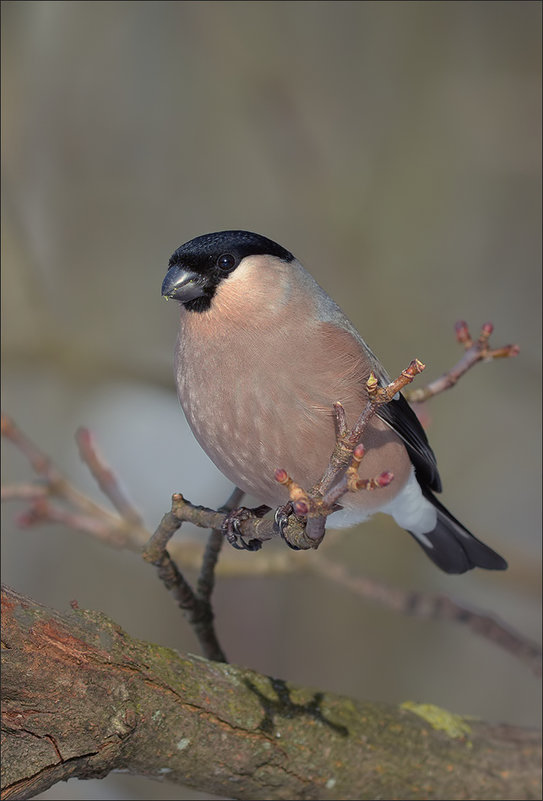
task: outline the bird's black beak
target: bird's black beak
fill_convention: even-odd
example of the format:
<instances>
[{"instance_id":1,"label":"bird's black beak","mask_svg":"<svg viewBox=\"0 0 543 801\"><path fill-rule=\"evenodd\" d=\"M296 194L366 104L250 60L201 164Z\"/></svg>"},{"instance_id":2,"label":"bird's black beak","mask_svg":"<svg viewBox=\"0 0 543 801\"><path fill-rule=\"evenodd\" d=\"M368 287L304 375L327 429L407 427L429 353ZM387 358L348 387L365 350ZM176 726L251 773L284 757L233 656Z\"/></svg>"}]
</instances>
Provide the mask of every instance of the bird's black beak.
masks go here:
<instances>
[{"instance_id":1,"label":"bird's black beak","mask_svg":"<svg viewBox=\"0 0 543 801\"><path fill-rule=\"evenodd\" d=\"M200 274L184 268L179 265L173 265L168 271L162 284L162 296L174 299L184 303L205 295L206 278Z\"/></svg>"}]
</instances>

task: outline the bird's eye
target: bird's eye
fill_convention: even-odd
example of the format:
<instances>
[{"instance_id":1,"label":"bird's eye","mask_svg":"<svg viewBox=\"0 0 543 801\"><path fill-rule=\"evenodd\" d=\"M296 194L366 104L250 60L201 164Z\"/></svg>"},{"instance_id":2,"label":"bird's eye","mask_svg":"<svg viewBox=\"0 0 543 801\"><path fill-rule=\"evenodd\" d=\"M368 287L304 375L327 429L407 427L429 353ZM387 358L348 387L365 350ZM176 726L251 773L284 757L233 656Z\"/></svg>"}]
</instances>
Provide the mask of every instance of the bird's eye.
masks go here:
<instances>
[{"instance_id":1,"label":"bird's eye","mask_svg":"<svg viewBox=\"0 0 543 801\"><path fill-rule=\"evenodd\" d=\"M236 260L234 256L230 253L226 253L219 256L217 260L217 266L223 271L227 272L232 270L236 265Z\"/></svg>"}]
</instances>

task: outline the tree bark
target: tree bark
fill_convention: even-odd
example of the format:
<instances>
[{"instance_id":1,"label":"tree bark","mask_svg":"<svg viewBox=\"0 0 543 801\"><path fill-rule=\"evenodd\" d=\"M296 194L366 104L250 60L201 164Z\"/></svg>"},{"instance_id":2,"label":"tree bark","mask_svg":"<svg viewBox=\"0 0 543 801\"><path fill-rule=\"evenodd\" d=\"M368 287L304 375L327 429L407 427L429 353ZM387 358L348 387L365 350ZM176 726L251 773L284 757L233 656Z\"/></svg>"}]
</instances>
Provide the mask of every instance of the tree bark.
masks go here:
<instances>
[{"instance_id":1,"label":"tree bark","mask_svg":"<svg viewBox=\"0 0 543 801\"><path fill-rule=\"evenodd\" d=\"M2 589L2 799L26 799L69 777L98 778L116 769L151 777L162 777L205 791L239 799L541 799L539 733L504 725L492 725L457 716L436 707L409 705L399 707L363 702L295 686L246 669L191 656L133 639L101 613L76 608L60 614L6 588Z\"/></svg>"}]
</instances>

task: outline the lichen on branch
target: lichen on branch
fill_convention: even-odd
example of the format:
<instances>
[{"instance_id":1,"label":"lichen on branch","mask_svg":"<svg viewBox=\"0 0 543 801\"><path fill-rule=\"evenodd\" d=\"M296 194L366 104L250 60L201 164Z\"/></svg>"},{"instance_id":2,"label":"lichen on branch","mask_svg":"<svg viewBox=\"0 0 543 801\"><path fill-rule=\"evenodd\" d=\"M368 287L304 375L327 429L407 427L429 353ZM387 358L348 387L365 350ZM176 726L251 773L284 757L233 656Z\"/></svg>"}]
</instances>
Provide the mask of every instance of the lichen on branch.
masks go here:
<instances>
[{"instance_id":1,"label":"lichen on branch","mask_svg":"<svg viewBox=\"0 0 543 801\"><path fill-rule=\"evenodd\" d=\"M503 725L493 725L408 703L397 706L358 701L298 686L245 669L189 656L134 639L101 613L74 608L59 614L4 586L2 590L2 647L3 691L2 724L2 799L28 799L66 778L101 778L113 769L156 778L163 777L200 790L239 799L372 799L376 798L439 799L541 798L541 739L538 733Z\"/></svg>"}]
</instances>

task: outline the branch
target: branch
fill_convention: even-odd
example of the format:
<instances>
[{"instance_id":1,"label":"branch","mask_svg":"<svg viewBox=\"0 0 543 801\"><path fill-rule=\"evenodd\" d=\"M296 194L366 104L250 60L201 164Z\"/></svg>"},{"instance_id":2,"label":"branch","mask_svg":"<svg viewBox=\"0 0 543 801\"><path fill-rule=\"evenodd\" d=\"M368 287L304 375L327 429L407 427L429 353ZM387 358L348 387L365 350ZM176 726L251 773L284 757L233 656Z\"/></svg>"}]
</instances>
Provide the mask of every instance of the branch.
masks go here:
<instances>
[{"instance_id":1,"label":"branch","mask_svg":"<svg viewBox=\"0 0 543 801\"><path fill-rule=\"evenodd\" d=\"M147 544L143 552L143 559L157 567L159 577L172 594L193 628L198 638L204 654L209 659L221 662L227 661L215 631L211 597L214 586L214 572L220 550L224 541L220 528L212 528L204 554L196 591L192 588L179 569L167 550L167 546L172 536L180 528L182 521L177 514L178 508L185 503L181 495L174 495L172 501L172 511L164 516L159 526ZM236 488L220 511L224 514L239 506L244 493Z\"/></svg>"},{"instance_id":2,"label":"branch","mask_svg":"<svg viewBox=\"0 0 543 801\"><path fill-rule=\"evenodd\" d=\"M423 388L408 391L404 393L407 400L411 403L420 403L454 386L462 375L463 375L476 364L483 361L490 361L501 358L509 358L518 355L520 349L518 345L509 345L494 349L490 349L489 340L494 328L491 322L484 323L478 338L474 343L472 339L466 322L460 321L455 324L456 337L458 342L464 345L465 351L464 356L448 371L440 377Z\"/></svg>"},{"instance_id":3,"label":"branch","mask_svg":"<svg viewBox=\"0 0 543 801\"><path fill-rule=\"evenodd\" d=\"M540 646L489 613L476 610L454 599L442 594L425 593L389 586L381 581L362 576L352 576L343 565L327 559L314 560L312 567L313 571L364 598L400 613L424 619L450 621L465 625L474 633L492 642L521 661L537 676L542 675L542 652Z\"/></svg>"},{"instance_id":4,"label":"branch","mask_svg":"<svg viewBox=\"0 0 543 801\"><path fill-rule=\"evenodd\" d=\"M86 464L102 492L111 502L122 520L131 528L143 528L143 518L139 512L123 491L114 473L99 453L91 432L85 428L79 428L75 435L81 459Z\"/></svg>"},{"instance_id":5,"label":"branch","mask_svg":"<svg viewBox=\"0 0 543 801\"><path fill-rule=\"evenodd\" d=\"M2 799L28 799L67 778L100 778L115 769L181 783L204 791L238 799L372 799L376 798L439 799L540 798L541 739L537 733L510 726L493 725L452 714L433 706L407 703L397 706L361 702L292 685L245 669L210 662L133 639L101 613L76 609L59 614L5 587L2 592L3 740Z\"/></svg>"},{"instance_id":6,"label":"branch","mask_svg":"<svg viewBox=\"0 0 543 801\"><path fill-rule=\"evenodd\" d=\"M416 358L401 372L400 376L385 387L381 387L375 375L371 373L366 385L368 400L363 410L352 428L348 429L343 405L337 401L334 405L336 428L336 443L325 472L314 487L306 491L301 487L281 468L275 471L276 480L287 487L294 512L298 519L305 520L306 524L301 534L298 526L295 530L293 540L288 535L288 529L282 533L287 541L299 548L318 548L325 534L326 518L339 508L336 503L348 492L377 490L388 485L394 478L393 473L386 471L375 477L365 481L358 479L358 468L364 455L364 449L361 443L364 433L370 421L382 404L387 403L426 367Z\"/></svg>"},{"instance_id":7,"label":"branch","mask_svg":"<svg viewBox=\"0 0 543 801\"><path fill-rule=\"evenodd\" d=\"M141 522L141 518L128 501L124 501L123 511L127 516L111 512L74 487L46 454L21 431L9 415L1 413L1 434L25 455L42 482L37 485L21 485L2 486L2 501L22 499L31 501L28 509L19 519L19 524L24 527L46 522L59 523L73 529L82 531L114 547L138 550L150 536ZM106 496L116 504L120 502L120 489L115 496L116 480L111 470L99 458L89 433L84 428L75 433L81 455Z\"/></svg>"}]
</instances>

